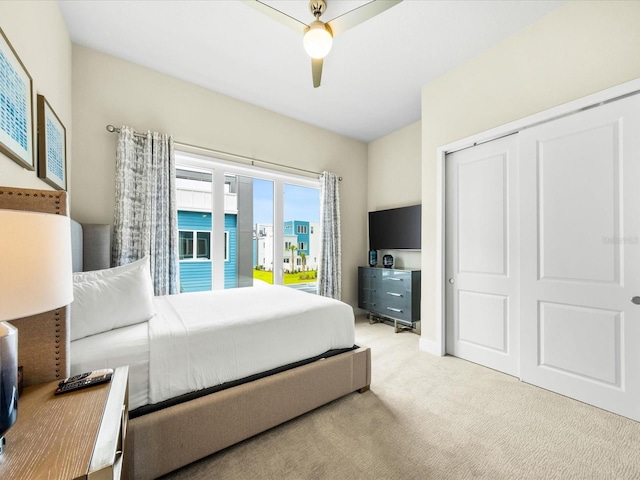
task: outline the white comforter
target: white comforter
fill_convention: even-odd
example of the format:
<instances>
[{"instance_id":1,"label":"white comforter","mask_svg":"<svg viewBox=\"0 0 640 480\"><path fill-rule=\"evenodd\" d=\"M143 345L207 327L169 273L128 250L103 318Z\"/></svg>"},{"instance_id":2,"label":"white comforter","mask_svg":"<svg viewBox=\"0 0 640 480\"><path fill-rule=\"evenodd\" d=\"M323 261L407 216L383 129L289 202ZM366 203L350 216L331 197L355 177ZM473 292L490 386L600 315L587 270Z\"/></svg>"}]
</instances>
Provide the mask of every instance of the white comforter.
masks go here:
<instances>
[{"instance_id":1,"label":"white comforter","mask_svg":"<svg viewBox=\"0 0 640 480\"><path fill-rule=\"evenodd\" d=\"M156 403L186 393L238 379L321 354L329 350L353 347L355 340L353 309L345 303L281 286L239 288L220 291L191 293L154 298L156 314L149 322L150 355L149 360L149 403Z\"/></svg>"}]
</instances>

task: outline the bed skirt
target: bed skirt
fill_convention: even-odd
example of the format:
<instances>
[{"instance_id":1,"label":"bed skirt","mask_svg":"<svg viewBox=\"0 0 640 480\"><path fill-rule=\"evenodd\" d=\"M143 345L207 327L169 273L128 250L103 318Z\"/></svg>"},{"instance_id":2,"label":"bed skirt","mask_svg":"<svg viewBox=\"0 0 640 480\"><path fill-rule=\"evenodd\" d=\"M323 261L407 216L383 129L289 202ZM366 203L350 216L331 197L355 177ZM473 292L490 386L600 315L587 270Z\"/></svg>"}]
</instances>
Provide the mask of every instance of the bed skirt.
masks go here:
<instances>
[{"instance_id":1,"label":"bed skirt","mask_svg":"<svg viewBox=\"0 0 640 480\"><path fill-rule=\"evenodd\" d=\"M130 420L128 426L124 459L125 466L123 478L127 479L144 480L156 478L269 429L352 392L368 390L371 380L371 354L369 348L361 346L357 349L227 389Z\"/></svg>"}]
</instances>

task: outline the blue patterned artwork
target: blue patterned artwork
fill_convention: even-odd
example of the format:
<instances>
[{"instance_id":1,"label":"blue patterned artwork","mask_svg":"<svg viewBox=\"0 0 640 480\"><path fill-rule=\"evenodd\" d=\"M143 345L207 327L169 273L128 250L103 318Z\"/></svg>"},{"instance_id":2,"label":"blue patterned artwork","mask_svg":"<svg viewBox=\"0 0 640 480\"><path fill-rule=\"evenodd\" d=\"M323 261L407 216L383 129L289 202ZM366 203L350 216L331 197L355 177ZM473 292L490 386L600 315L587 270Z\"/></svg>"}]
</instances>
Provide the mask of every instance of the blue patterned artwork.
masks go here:
<instances>
[{"instance_id":1,"label":"blue patterned artwork","mask_svg":"<svg viewBox=\"0 0 640 480\"><path fill-rule=\"evenodd\" d=\"M27 125L28 120L27 115L27 102L25 93L26 91L25 85L16 71L12 68L5 55L0 50L0 127L4 131L17 143L24 149L27 149L28 130Z\"/></svg>"},{"instance_id":2,"label":"blue patterned artwork","mask_svg":"<svg viewBox=\"0 0 640 480\"><path fill-rule=\"evenodd\" d=\"M56 178L62 182L64 179L64 169L65 165L64 152L64 139L62 133L54 122L50 118L46 118L46 130L47 166L48 174Z\"/></svg>"},{"instance_id":3,"label":"blue patterned artwork","mask_svg":"<svg viewBox=\"0 0 640 480\"><path fill-rule=\"evenodd\" d=\"M66 131L60 120L43 95L37 95L38 139L38 176L55 188L61 190L66 190Z\"/></svg>"},{"instance_id":4,"label":"blue patterned artwork","mask_svg":"<svg viewBox=\"0 0 640 480\"><path fill-rule=\"evenodd\" d=\"M31 78L15 53L1 29L0 30L0 151L24 167L34 169L32 129L32 83Z\"/></svg>"}]
</instances>

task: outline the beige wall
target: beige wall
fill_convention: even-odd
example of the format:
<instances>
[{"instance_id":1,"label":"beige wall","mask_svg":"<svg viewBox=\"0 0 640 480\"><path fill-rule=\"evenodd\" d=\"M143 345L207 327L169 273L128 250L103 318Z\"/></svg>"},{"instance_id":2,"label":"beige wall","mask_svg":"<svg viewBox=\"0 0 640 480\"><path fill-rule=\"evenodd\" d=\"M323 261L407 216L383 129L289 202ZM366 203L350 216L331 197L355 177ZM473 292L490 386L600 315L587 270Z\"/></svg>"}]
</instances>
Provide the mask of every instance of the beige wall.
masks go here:
<instances>
[{"instance_id":1,"label":"beige wall","mask_svg":"<svg viewBox=\"0 0 640 480\"><path fill-rule=\"evenodd\" d=\"M421 122L416 122L399 130L372 142L368 145L367 206L368 211L379 210L421 204ZM393 250L379 252L379 258L388 252L394 256L394 265L399 268L420 268L421 257L420 252L414 251ZM367 265L368 259L364 251L361 260L361 265Z\"/></svg>"},{"instance_id":2,"label":"beige wall","mask_svg":"<svg viewBox=\"0 0 640 480\"><path fill-rule=\"evenodd\" d=\"M67 134L67 145L71 146L72 136L71 79L71 64L72 52L71 43L57 2L50 1L46 2L12 1L0 1L0 26L7 37L31 76L33 81L34 135L36 130L36 120L35 116L36 94L44 95L66 128ZM52 189L37 177L37 171L26 170L4 155L0 153L0 185L28 188ZM72 155L68 151L68 181L70 176ZM36 140L34 136L34 148Z\"/></svg>"},{"instance_id":3,"label":"beige wall","mask_svg":"<svg viewBox=\"0 0 640 480\"><path fill-rule=\"evenodd\" d=\"M75 140L72 146L75 158L71 200L71 215L81 222L113 223L116 135L105 131L106 124L128 125L139 131L155 130L172 134L176 141L257 158L315 171L331 170L344 178L340 185L343 244L343 300L357 306L357 266L367 247L366 228L366 205L367 145L191 84L74 44L73 51L73 107Z\"/></svg>"},{"instance_id":4,"label":"beige wall","mask_svg":"<svg viewBox=\"0 0 640 480\"><path fill-rule=\"evenodd\" d=\"M434 339L437 326L435 284L442 280L435 275L437 226L436 219L436 182L437 148L460 139L607 88L640 77L640 2L585 1L568 3L531 26L422 88L422 197L423 215L422 286L422 341L427 342Z\"/></svg>"}]
</instances>

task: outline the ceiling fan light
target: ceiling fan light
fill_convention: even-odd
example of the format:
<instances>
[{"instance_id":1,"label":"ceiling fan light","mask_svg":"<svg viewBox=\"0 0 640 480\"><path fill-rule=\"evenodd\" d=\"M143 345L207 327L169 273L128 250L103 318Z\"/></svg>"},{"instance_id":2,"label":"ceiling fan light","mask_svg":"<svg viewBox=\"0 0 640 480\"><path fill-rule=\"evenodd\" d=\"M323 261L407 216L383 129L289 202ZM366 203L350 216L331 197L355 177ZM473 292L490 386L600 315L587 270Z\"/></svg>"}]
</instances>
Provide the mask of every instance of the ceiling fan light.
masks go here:
<instances>
[{"instance_id":1,"label":"ceiling fan light","mask_svg":"<svg viewBox=\"0 0 640 480\"><path fill-rule=\"evenodd\" d=\"M316 20L310 24L309 28L305 33L303 39L303 45L305 50L309 56L315 59L322 59L328 54L331 49L332 43L332 35L329 29L323 22Z\"/></svg>"}]
</instances>

